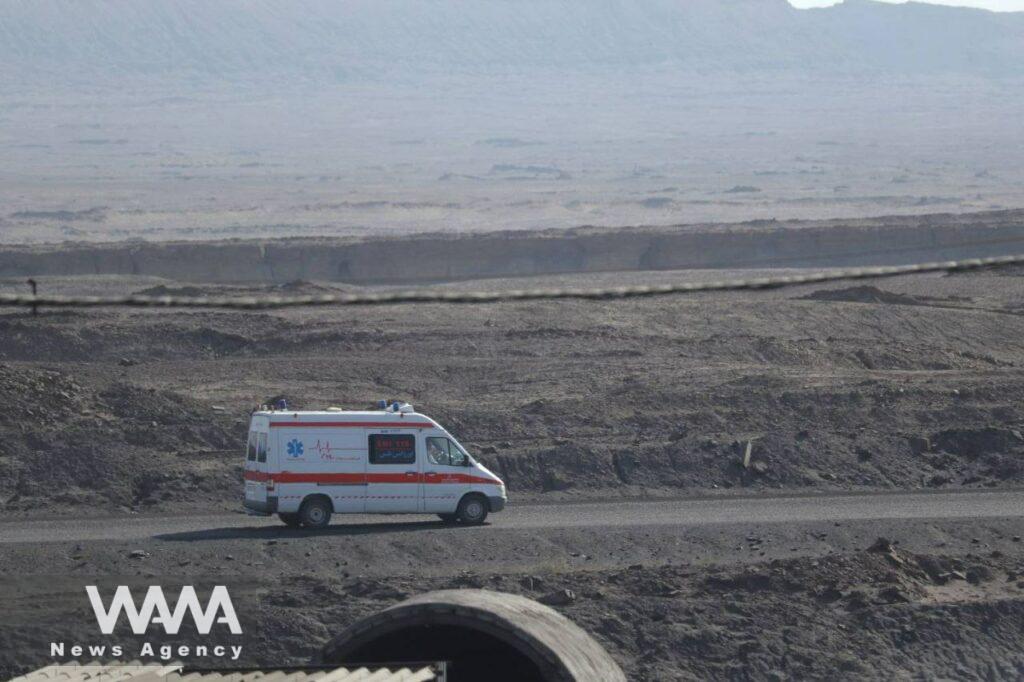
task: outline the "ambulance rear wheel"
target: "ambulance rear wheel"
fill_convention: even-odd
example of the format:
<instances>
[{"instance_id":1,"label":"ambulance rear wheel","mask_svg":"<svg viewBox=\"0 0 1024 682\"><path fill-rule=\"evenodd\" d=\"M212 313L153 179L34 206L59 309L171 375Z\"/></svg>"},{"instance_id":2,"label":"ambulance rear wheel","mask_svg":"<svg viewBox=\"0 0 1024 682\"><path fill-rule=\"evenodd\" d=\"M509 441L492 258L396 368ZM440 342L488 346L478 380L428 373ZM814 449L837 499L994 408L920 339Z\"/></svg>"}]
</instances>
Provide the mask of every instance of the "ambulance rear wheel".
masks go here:
<instances>
[{"instance_id":1,"label":"ambulance rear wheel","mask_svg":"<svg viewBox=\"0 0 1024 682\"><path fill-rule=\"evenodd\" d=\"M296 528L301 526L301 521L298 513L278 513L279 519L285 524L290 527Z\"/></svg>"},{"instance_id":2,"label":"ambulance rear wheel","mask_svg":"<svg viewBox=\"0 0 1024 682\"><path fill-rule=\"evenodd\" d=\"M301 525L307 528L317 529L329 526L332 510L330 502L327 498L321 497L313 497L304 501L300 509L299 514Z\"/></svg>"},{"instance_id":3,"label":"ambulance rear wheel","mask_svg":"<svg viewBox=\"0 0 1024 682\"><path fill-rule=\"evenodd\" d=\"M459 520L466 524L473 525L478 525L484 523L489 511L489 506L487 501L482 495L468 495L461 500L458 508L457 515Z\"/></svg>"},{"instance_id":4,"label":"ambulance rear wheel","mask_svg":"<svg viewBox=\"0 0 1024 682\"><path fill-rule=\"evenodd\" d=\"M458 520L457 514L437 514L443 523L448 524L455 524Z\"/></svg>"}]
</instances>

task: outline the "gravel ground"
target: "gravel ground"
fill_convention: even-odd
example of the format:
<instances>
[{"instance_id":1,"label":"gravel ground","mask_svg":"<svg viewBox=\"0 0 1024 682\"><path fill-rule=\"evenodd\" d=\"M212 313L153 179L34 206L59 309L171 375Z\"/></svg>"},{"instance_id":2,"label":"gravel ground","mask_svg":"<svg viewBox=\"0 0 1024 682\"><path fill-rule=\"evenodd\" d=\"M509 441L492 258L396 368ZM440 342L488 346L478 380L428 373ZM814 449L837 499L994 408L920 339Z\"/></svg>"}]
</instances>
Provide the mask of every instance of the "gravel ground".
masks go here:
<instances>
[{"instance_id":1,"label":"gravel ground","mask_svg":"<svg viewBox=\"0 0 1024 682\"><path fill-rule=\"evenodd\" d=\"M266 526L241 532L179 533L126 541L94 540L4 545L0 565L6 588L0 600L0 672L10 674L47 662L50 642L123 644L131 658L143 642L242 644L244 665L296 665L315 660L322 645L354 620L424 590L472 587L518 593L549 603L592 633L637 680L946 677L962 679L1017 679L1024 671L1024 551L1018 518L763 522L544 528L453 528L430 522L340 525L319 534ZM110 638L99 637L83 586L96 584L104 595L123 583L135 588L158 583L173 594L181 584L228 586L243 626L243 636L200 637L187 629L175 636L134 637L123 626ZM213 668L226 662L211 660L192 663Z\"/></svg>"},{"instance_id":2,"label":"gravel ground","mask_svg":"<svg viewBox=\"0 0 1024 682\"><path fill-rule=\"evenodd\" d=\"M328 637L357 617L429 588L486 586L548 600L600 639L637 680L928 677L1016 679L1024 675L1021 518L996 510L982 518L832 519L828 494L1011 489L1024 483L1024 415L1021 411L1024 322L1018 313L1023 280L1015 271L785 290L616 302L427 306L263 313L118 311L6 313L0 318L0 503L10 524L0 524L0 535L41 519L86 519L126 528L134 519L191 517L201 528L117 539L74 537L0 543L0 572L7 586L0 604L0 672L11 673L47 660L49 641L97 638L83 585L228 583L245 625L245 662L308 661ZM341 525L325 534L288 536L275 527L239 532L215 520L238 510L241 446L251 405L282 394L297 405L363 407L382 397L406 399L447 426L506 481L517 504L632 499L651 501L635 521L558 526L501 521L480 529L446 529L422 522ZM744 517L701 525L644 521L672 499L710 497L708 514L734 496L819 494L821 514L778 523ZM44 281L48 291L135 291L180 285L126 277ZM633 282L645 273L547 279L577 285ZM718 273L654 273L647 279L729 277ZM520 281L459 284L470 288L522 286ZM332 286L297 282L289 291L321 290ZM194 285L195 292L231 292L235 288Z\"/></svg>"},{"instance_id":3,"label":"gravel ground","mask_svg":"<svg viewBox=\"0 0 1024 682\"><path fill-rule=\"evenodd\" d=\"M234 508L240 472L238 453L252 405L283 394L297 407L365 407L382 397L405 399L443 423L522 497L572 498L674 494L710 490L824 490L980 487L1024 483L1024 415L1021 411L1024 320L1017 312L1022 277L984 273L967 276L911 278L881 282L874 289L840 286L615 302L562 302L468 306L415 305L355 310L300 310L274 313L86 312L9 313L1 318L0 400L7 406L0 418L0 502L8 514L30 514L39 508L73 514L106 513L117 508L167 511ZM615 284L638 274L581 279ZM72 289L76 282L50 282L48 288ZM495 281L485 285L496 289L522 282ZM752 459L742 466L748 442Z\"/></svg>"}]
</instances>

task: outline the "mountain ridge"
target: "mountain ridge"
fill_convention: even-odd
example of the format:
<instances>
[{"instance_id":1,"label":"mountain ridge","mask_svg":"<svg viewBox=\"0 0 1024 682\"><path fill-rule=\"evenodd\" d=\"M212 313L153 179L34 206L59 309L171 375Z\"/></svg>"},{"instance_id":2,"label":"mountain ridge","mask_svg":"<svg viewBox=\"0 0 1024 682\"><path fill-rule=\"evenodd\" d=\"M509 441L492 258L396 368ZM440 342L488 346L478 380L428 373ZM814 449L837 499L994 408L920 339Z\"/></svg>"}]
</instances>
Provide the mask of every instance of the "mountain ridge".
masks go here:
<instances>
[{"instance_id":1,"label":"mountain ridge","mask_svg":"<svg viewBox=\"0 0 1024 682\"><path fill-rule=\"evenodd\" d=\"M824 74L953 75L1016 77L1024 75L1024 13L1006 13L914 3L900 5L854 0L827 8L797 9L784 0L611 0L599 4L577 0L483 0L469 4L422 0L352 0L344 3L327 0L75 0L0 0L0 82L81 86L172 80L187 84L293 82L320 84L393 81L431 76L528 76L548 70L582 73L631 72L650 69L702 75L788 73L803 77Z\"/></svg>"}]
</instances>

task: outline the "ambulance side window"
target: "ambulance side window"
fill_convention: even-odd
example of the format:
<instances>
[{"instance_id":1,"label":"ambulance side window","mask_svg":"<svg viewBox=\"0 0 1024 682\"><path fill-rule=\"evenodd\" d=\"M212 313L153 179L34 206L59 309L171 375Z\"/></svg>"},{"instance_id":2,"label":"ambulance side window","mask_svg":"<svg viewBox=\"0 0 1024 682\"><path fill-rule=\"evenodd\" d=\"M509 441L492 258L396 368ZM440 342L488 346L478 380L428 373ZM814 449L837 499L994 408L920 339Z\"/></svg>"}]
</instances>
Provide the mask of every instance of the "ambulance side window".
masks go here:
<instances>
[{"instance_id":1,"label":"ambulance side window","mask_svg":"<svg viewBox=\"0 0 1024 682\"><path fill-rule=\"evenodd\" d=\"M267 458L267 434L265 433L258 434L257 451L257 461L261 463L265 463Z\"/></svg>"},{"instance_id":2,"label":"ambulance side window","mask_svg":"<svg viewBox=\"0 0 1024 682\"><path fill-rule=\"evenodd\" d=\"M448 439L443 437L428 437L426 440L427 453L428 461L433 464L442 465L450 465L451 462Z\"/></svg>"},{"instance_id":3,"label":"ambulance side window","mask_svg":"<svg viewBox=\"0 0 1024 682\"><path fill-rule=\"evenodd\" d=\"M467 458L466 453L455 443L449 440L449 444L451 463L452 466L467 466Z\"/></svg>"},{"instance_id":4,"label":"ambulance side window","mask_svg":"<svg viewBox=\"0 0 1024 682\"><path fill-rule=\"evenodd\" d=\"M427 437L427 449L428 461L433 464L453 466L466 466L466 455L455 443L444 437Z\"/></svg>"},{"instance_id":5,"label":"ambulance side window","mask_svg":"<svg viewBox=\"0 0 1024 682\"><path fill-rule=\"evenodd\" d=\"M369 463L381 465L392 464L414 464L416 461L415 436L408 434L374 434L369 436Z\"/></svg>"},{"instance_id":6,"label":"ambulance side window","mask_svg":"<svg viewBox=\"0 0 1024 682\"><path fill-rule=\"evenodd\" d=\"M247 461L256 461L257 452L257 448L256 444L257 436L256 432L250 431L248 435L247 450Z\"/></svg>"}]
</instances>

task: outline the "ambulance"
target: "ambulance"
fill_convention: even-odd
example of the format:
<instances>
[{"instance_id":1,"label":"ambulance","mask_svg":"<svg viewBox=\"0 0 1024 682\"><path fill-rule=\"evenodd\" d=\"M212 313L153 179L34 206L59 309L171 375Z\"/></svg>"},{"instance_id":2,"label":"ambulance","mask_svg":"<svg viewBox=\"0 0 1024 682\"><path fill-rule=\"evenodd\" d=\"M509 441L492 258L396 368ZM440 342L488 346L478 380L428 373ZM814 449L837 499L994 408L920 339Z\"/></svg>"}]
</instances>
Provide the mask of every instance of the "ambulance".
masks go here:
<instances>
[{"instance_id":1,"label":"ambulance","mask_svg":"<svg viewBox=\"0 0 1024 682\"><path fill-rule=\"evenodd\" d=\"M284 523L292 527L325 528L334 514L437 514L445 523L482 524L490 513L501 511L507 503L506 487L500 478L472 458L456 439L434 420L416 412L409 404L381 400L376 411L345 411L335 407L322 411L291 411L263 406L252 413L244 468L245 490L244 507L251 513L268 516L276 513Z\"/></svg>"}]
</instances>

